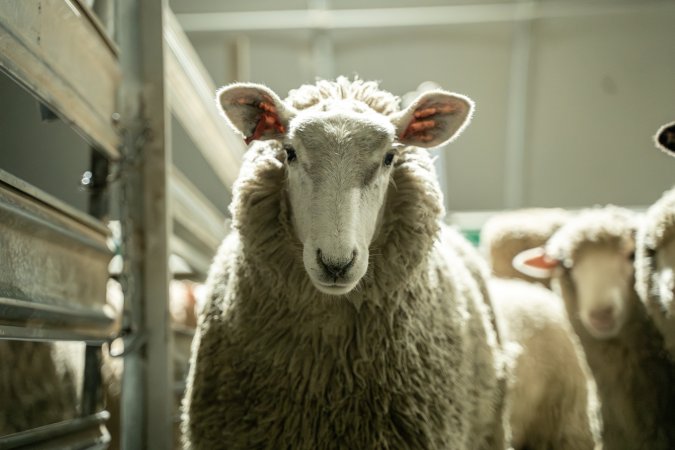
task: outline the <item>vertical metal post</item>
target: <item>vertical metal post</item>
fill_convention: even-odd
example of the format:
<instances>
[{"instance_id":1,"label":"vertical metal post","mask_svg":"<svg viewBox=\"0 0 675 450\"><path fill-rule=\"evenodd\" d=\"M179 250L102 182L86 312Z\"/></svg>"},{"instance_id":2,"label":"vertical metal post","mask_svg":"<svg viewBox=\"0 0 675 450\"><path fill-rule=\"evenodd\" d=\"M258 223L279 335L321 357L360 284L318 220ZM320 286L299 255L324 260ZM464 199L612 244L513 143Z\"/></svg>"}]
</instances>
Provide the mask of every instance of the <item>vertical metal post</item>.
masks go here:
<instances>
[{"instance_id":1,"label":"vertical metal post","mask_svg":"<svg viewBox=\"0 0 675 450\"><path fill-rule=\"evenodd\" d=\"M106 157L95 149L91 149L90 171L82 178L83 186L87 188L89 194L88 205L89 214L98 219L103 220L109 215L109 192L108 179L110 163ZM82 389L81 406L81 415L85 417L95 414L102 405L102 377L101 372L102 356L101 345L86 345L85 353L84 376Z\"/></svg>"},{"instance_id":2,"label":"vertical metal post","mask_svg":"<svg viewBox=\"0 0 675 450\"><path fill-rule=\"evenodd\" d=\"M313 66L315 77L325 79L331 79L335 77L335 61L333 41L329 31L325 29L313 30L312 36L311 49L311 59ZM319 14L328 10L330 6L329 0L309 0L308 7L310 10L315 11Z\"/></svg>"},{"instance_id":3,"label":"vertical metal post","mask_svg":"<svg viewBox=\"0 0 675 450\"><path fill-rule=\"evenodd\" d=\"M172 439L173 395L171 359L172 336L169 329L168 308L169 270L168 265L171 225L167 199L169 166L171 161L169 134L169 112L165 102L164 69L163 11L167 7L166 0L122 0L117 5L117 34L123 78L119 99L120 123L123 139L121 170L121 202L122 251L124 263L121 280L125 293L124 321L123 326L130 334L128 347L137 348L125 355L122 394L122 445L124 449L171 449Z\"/></svg>"},{"instance_id":4,"label":"vertical metal post","mask_svg":"<svg viewBox=\"0 0 675 450\"><path fill-rule=\"evenodd\" d=\"M504 206L508 208L515 208L522 207L525 202L525 178L526 113L531 46L531 20L524 19L514 23L514 37L512 50L507 111L505 161L505 189ZM530 3L519 5L523 17L532 17L526 14L532 6Z\"/></svg>"}]
</instances>

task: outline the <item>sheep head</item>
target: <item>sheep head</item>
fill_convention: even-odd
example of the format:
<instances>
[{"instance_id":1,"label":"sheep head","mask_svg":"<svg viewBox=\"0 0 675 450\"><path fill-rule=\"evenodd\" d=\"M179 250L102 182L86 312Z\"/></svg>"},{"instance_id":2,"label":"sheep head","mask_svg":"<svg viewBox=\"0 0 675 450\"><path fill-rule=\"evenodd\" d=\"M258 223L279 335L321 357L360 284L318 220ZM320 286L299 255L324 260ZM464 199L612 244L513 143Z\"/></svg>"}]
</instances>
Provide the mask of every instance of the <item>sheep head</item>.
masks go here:
<instances>
[{"instance_id":1,"label":"sheep head","mask_svg":"<svg viewBox=\"0 0 675 450\"><path fill-rule=\"evenodd\" d=\"M568 312L575 315L589 334L597 339L607 339L617 336L630 316L637 294L635 290L635 272L633 262L635 251L635 236L638 220L630 211L610 206L601 209L589 210L570 220L549 239L546 246L524 251L514 258L513 264L516 269L529 276L538 278L560 280L564 278L570 282L573 292L560 292L567 303ZM556 282L557 289L561 289L562 283Z\"/></svg>"},{"instance_id":2,"label":"sheep head","mask_svg":"<svg viewBox=\"0 0 675 450\"><path fill-rule=\"evenodd\" d=\"M319 291L332 295L345 295L356 287L368 270L370 246L378 230L392 173L397 167L397 155L404 146L436 147L447 143L459 134L468 123L473 109L473 101L463 96L439 90L423 93L406 109L390 115L380 114L361 101L349 98L341 99L330 98L308 108L299 110L281 100L272 90L258 84L235 84L218 90L217 102L229 124L242 135L247 143L257 140L276 140L284 150L287 175L286 188L295 232L303 247L303 263L310 280Z\"/></svg>"}]
</instances>

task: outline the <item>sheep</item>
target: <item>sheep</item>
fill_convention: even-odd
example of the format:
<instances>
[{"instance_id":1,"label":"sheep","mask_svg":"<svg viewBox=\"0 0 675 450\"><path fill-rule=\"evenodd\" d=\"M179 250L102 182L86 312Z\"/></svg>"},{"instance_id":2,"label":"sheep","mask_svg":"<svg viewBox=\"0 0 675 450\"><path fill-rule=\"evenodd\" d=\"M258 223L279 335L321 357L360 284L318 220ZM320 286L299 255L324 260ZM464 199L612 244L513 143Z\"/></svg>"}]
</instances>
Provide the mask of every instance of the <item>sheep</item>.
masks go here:
<instances>
[{"instance_id":1,"label":"sheep","mask_svg":"<svg viewBox=\"0 0 675 450\"><path fill-rule=\"evenodd\" d=\"M78 391L81 374L76 373L76 368L69 364L69 357L65 353L69 351L70 345L32 342L0 340L0 394L4 407L0 408L0 436L27 430L76 417L79 403ZM78 355L84 358L83 351Z\"/></svg>"},{"instance_id":2,"label":"sheep","mask_svg":"<svg viewBox=\"0 0 675 450\"><path fill-rule=\"evenodd\" d=\"M263 85L235 84L218 91L218 103L227 121L251 143L233 191L233 226L214 259L207 282L210 294L199 321L183 407L184 447L193 449L292 448L504 449L500 354L480 285L453 246L444 245L442 198L427 148L447 143L464 128L474 106L467 97L442 91L427 92L405 110L398 110L398 99L374 83L341 77L334 81L322 81L291 91L285 102Z\"/></svg>"},{"instance_id":3,"label":"sheep","mask_svg":"<svg viewBox=\"0 0 675 450\"><path fill-rule=\"evenodd\" d=\"M608 206L582 212L579 216L570 220L551 237L545 248L519 255L514 262L523 270L530 270L529 275L552 276L554 281L553 287L561 293L571 323L581 342L588 362L596 381L601 402L604 428L603 438L605 449L647 449L654 450L675 448L675 411L672 407L675 402L675 367L665 353L662 338L647 313L635 290L635 277L632 259L639 217L626 209Z\"/></svg>"},{"instance_id":4,"label":"sheep","mask_svg":"<svg viewBox=\"0 0 675 450\"><path fill-rule=\"evenodd\" d=\"M636 289L648 312L663 336L666 348L675 362L675 210L675 187L663 194L661 198L649 208L638 234L635 264L636 276Z\"/></svg>"},{"instance_id":5,"label":"sheep","mask_svg":"<svg viewBox=\"0 0 675 450\"><path fill-rule=\"evenodd\" d=\"M663 152L671 156L675 157L675 121L661 126L654 137L654 140L657 147Z\"/></svg>"},{"instance_id":6,"label":"sheep","mask_svg":"<svg viewBox=\"0 0 675 450\"><path fill-rule=\"evenodd\" d=\"M548 280L543 280L528 276L515 269L512 263L514 257L524 250L543 245L553 233L570 218L572 214L561 208L532 208L509 211L495 214L486 221L481 230L480 239L481 249L488 261L494 276L502 278L519 278L527 281L541 283L550 288Z\"/></svg>"},{"instance_id":7,"label":"sheep","mask_svg":"<svg viewBox=\"0 0 675 450\"><path fill-rule=\"evenodd\" d=\"M505 345L513 356L513 368L509 378L508 395L509 415L513 449L554 449L583 450L599 448L601 427L596 387L577 339L568 322L562 301L557 295L542 286L517 279L494 279L489 282L491 297Z\"/></svg>"}]
</instances>

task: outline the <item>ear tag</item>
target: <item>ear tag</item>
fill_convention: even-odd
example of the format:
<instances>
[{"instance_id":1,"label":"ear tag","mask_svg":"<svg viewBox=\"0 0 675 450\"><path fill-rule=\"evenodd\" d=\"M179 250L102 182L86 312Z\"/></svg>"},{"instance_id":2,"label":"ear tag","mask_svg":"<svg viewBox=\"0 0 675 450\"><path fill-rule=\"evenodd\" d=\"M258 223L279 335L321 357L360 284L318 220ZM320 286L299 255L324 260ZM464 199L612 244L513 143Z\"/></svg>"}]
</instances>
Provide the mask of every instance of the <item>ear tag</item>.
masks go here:
<instances>
[{"instance_id":1,"label":"ear tag","mask_svg":"<svg viewBox=\"0 0 675 450\"><path fill-rule=\"evenodd\" d=\"M531 277L543 279L551 277L554 269L560 264L560 261L550 257L546 253L544 247L538 247L523 251L514 257L512 264L515 269L524 274Z\"/></svg>"}]
</instances>

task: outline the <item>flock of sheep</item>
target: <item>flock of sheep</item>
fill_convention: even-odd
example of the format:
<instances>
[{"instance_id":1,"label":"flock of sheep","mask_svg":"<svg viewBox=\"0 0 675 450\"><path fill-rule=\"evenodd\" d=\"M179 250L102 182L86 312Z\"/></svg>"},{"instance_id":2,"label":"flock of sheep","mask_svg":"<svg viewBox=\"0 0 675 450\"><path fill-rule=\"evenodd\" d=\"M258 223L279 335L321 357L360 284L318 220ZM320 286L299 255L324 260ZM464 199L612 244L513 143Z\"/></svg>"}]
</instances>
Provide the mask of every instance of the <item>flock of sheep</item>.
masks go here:
<instances>
[{"instance_id":1,"label":"flock of sheep","mask_svg":"<svg viewBox=\"0 0 675 450\"><path fill-rule=\"evenodd\" d=\"M261 84L235 84L218 91L218 103L226 120L251 144L233 191L232 230L217 253L207 283L208 296L197 326L183 407L182 438L185 449L540 449L675 449L675 248L675 189L665 193L644 215L611 205L572 213L558 209L520 210L494 216L482 230L483 256L453 229L443 224L445 210L428 148L447 144L467 126L474 107L469 98L439 90L426 91L401 111L397 98L370 82L341 78L293 89L284 101ZM656 140L662 151L675 153L675 123L661 128Z\"/></svg>"},{"instance_id":2,"label":"flock of sheep","mask_svg":"<svg viewBox=\"0 0 675 450\"><path fill-rule=\"evenodd\" d=\"M426 148L450 142L468 122L474 105L465 97L439 90L424 93L401 111L395 98L373 83L340 78L300 87L283 100L262 85L238 84L221 89L217 98L225 119L252 145L233 192L233 231L218 252L208 282L210 294L197 330L183 413L183 446L193 449L231 448L552 449L675 449L675 419L669 410L675 399L672 330L675 190L664 195L644 217L611 205L574 214L559 210L518 211L487 224L484 238L495 274L491 275L486 261L455 232L442 224L442 199ZM524 273L529 281L514 279L513 267ZM509 254L504 262L496 258L501 250Z\"/></svg>"}]
</instances>

